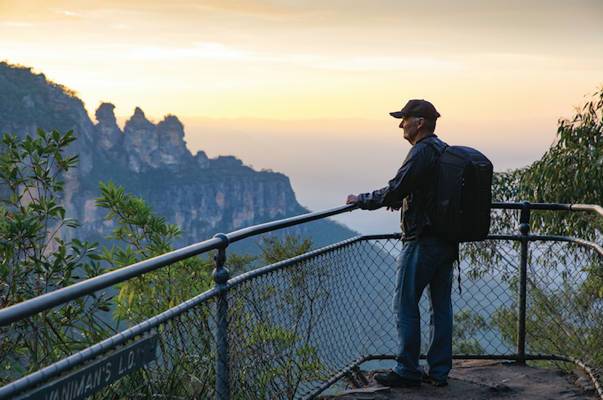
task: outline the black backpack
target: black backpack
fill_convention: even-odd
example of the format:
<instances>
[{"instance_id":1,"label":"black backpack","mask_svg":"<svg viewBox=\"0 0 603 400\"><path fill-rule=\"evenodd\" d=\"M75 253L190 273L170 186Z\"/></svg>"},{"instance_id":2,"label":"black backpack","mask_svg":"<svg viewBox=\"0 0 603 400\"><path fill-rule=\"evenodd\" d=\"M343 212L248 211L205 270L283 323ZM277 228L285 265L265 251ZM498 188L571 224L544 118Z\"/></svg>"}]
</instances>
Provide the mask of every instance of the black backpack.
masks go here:
<instances>
[{"instance_id":1,"label":"black backpack","mask_svg":"<svg viewBox=\"0 0 603 400\"><path fill-rule=\"evenodd\" d=\"M442 150L433 145L440 154L436 164L436 187L433 208L431 213L432 221L432 228L435 233L451 241L464 242L484 240L488 234L490 225L491 193L493 166L489 159L475 149L463 146L447 146Z\"/></svg>"}]
</instances>

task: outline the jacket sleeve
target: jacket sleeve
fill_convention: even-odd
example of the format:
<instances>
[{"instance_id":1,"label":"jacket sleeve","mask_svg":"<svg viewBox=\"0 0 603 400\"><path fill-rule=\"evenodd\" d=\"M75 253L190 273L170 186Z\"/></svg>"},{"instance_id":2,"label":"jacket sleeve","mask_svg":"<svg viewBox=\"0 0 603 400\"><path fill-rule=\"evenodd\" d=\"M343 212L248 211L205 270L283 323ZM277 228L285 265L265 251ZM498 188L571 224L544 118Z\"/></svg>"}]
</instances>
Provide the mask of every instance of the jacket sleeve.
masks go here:
<instances>
[{"instance_id":1,"label":"jacket sleeve","mask_svg":"<svg viewBox=\"0 0 603 400\"><path fill-rule=\"evenodd\" d=\"M388 206L398 208L404 198L417 188L418 184L427 177L432 159L426 145L420 146L414 146L409 152L405 160L394 177L389 181L387 186L369 193L365 193L359 194L357 203L361 209L374 210L384 206Z\"/></svg>"}]
</instances>

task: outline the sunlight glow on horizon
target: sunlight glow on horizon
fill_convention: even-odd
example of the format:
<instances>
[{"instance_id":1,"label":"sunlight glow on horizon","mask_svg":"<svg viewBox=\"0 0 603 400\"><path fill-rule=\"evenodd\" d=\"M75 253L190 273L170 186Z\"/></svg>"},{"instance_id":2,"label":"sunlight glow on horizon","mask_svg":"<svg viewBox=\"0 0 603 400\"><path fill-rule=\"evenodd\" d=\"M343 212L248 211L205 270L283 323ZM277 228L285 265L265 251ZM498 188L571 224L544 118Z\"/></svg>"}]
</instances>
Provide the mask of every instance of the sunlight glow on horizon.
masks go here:
<instances>
[{"instance_id":1,"label":"sunlight glow on horizon","mask_svg":"<svg viewBox=\"0 0 603 400\"><path fill-rule=\"evenodd\" d=\"M554 120L603 83L603 4L584 0L570 6L561 1L537 1L530 5L512 7L504 0L487 4L466 0L465 6L433 0L420 7L409 5L396 13L395 1L386 0L369 5L364 1L291 3L287 1L229 0L193 3L177 0L168 5L158 1L94 1L83 3L71 0L39 1L5 0L0 7L0 59L31 67L79 93L91 115L102 100L114 103L119 114L126 115L137 105L156 118L168 113L197 117L229 118L312 119L351 116L357 118L378 119L408 98L429 98L449 116L462 117L470 108L472 116L484 122L505 114L521 117L548 115Z\"/></svg>"},{"instance_id":2,"label":"sunlight glow on horizon","mask_svg":"<svg viewBox=\"0 0 603 400\"><path fill-rule=\"evenodd\" d=\"M561 1L538 0L531 4L513 7L501 0L486 4L470 0L454 5L442 0L431 0L420 6L408 5L397 13L395 0L370 3L362 1L306 2L243 0L206 1L193 4L182 0L166 3L158 1L91 1L84 4L75 0L32 1L6 0L0 4L0 59L34 68L52 80L73 89L84 102L90 117L101 102L113 102L118 119L126 120L139 105L150 120L159 121L164 115L174 114L186 123L214 119L224 125L249 124L260 131L279 125L283 135L301 134L296 125L301 125L309 137L320 138L327 123L332 136L391 135L383 126L392 126L388 112L398 109L410 98L429 98L443 114L438 126L460 141L479 140L496 147L504 140L517 140L529 130L528 143L548 145L554 136L557 119L567 116L603 83L603 4L587 0L568 5Z\"/></svg>"},{"instance_id":3,"label":"sunlight glow on horizon","mask_svg":"<svg viewBox=\"0 0 603 400\"><path fill-rule=\"evenodd\" d=\"M473 145L491 158L497 171L524 166L539 158L555 138L557 119L572 116L573 108L603 84L603 3L599 0L535 0L528 2L465 0L427 0L420 2L345 0L320 1L262 0L174 0L167 2L156 0L0 0L0 60L26 66L77 92L92 119L100 102L112 102L121 127L138 105L150 121L158 122L167 114L176 115L184 124L188 149L206 151L209 156L234 155L258 169L267 168L287 174L301 204L315 210L341 205L347 193L368 191L383 186L399 166L410 146L402 140L397 124L387 113L400 109L409 98L424 98L432 101L442 115L435 132L451 144ZM397 218L372 213L362 222L358 217L340 220L365 233L397 229Z\"/></svg>"}]
</instances>

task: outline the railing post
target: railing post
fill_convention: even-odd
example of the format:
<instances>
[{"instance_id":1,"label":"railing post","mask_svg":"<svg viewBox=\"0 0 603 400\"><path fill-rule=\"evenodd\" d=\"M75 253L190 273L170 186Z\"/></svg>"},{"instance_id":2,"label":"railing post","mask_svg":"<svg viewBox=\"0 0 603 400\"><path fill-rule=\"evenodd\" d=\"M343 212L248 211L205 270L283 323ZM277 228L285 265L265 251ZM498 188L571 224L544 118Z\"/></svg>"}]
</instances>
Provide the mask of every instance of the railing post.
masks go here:
<instances>
[{"instance_id":1,"label":"railing post","mask_svg":"<svg viewBox=\"0 0 603 400\"><path fill-rule=\"evenodd\" d=\"M518 364L525 364L526 325L526 321L527 273L528 251L528 237L530 228L529 224L530 220L530 203L524 202L521 210L519 230L521 234L521 243L519 287L518 292L519 301L518 308L517 343L517 360Z\"/></svg>"},{"instance_id":2,"label":"railing post","mask_svg":"<svg viewBox=\"0 0 603 400\"><path fill-rule=\"evenodd\" d=\"M225 267L226 255L226 249L229 243L228 237L220 233L213 236L221 239L223 243L214 259L215 261L215 268L213 272L213 276L216 288L219 292L217 297L216 318L216 380L215 384L217 400L229 400L230 396L229 371L228 321L228 305L226 284L230 276L229 270Z\"/></svg>"}]
</instances>

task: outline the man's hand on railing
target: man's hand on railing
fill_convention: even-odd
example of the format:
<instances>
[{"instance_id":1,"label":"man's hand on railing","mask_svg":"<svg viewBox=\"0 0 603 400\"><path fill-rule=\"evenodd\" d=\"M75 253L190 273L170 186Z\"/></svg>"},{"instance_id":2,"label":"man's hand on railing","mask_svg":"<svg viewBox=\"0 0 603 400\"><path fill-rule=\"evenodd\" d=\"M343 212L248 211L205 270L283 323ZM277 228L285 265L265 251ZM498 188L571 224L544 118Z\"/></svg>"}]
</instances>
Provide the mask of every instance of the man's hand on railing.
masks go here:
<instances>
[{"instance_id":1,"label":"man's hand on railing","mask_svg":"<svg viewBox=\"0 0 603 400\"><path fill-rule=\"evenodd\" d=\"M349 194L347 197L346 204L356 204L358 201L358 196L353 194Z\"/></svg>"},{"instance_id":2,"label":"man's hand on railing","mask_svg":"<svg viewBox=\"0 0 603 400\"><path fill-rule=\"evenodd\" d=\"M349 194L346 200L346 204L357 204L359 200L359 196L353 194ZM387 210L392 211L399 211L403 204L402 202L398 202L398 203L393 204L386 207Z\"/></svg>"}]
</instances>

